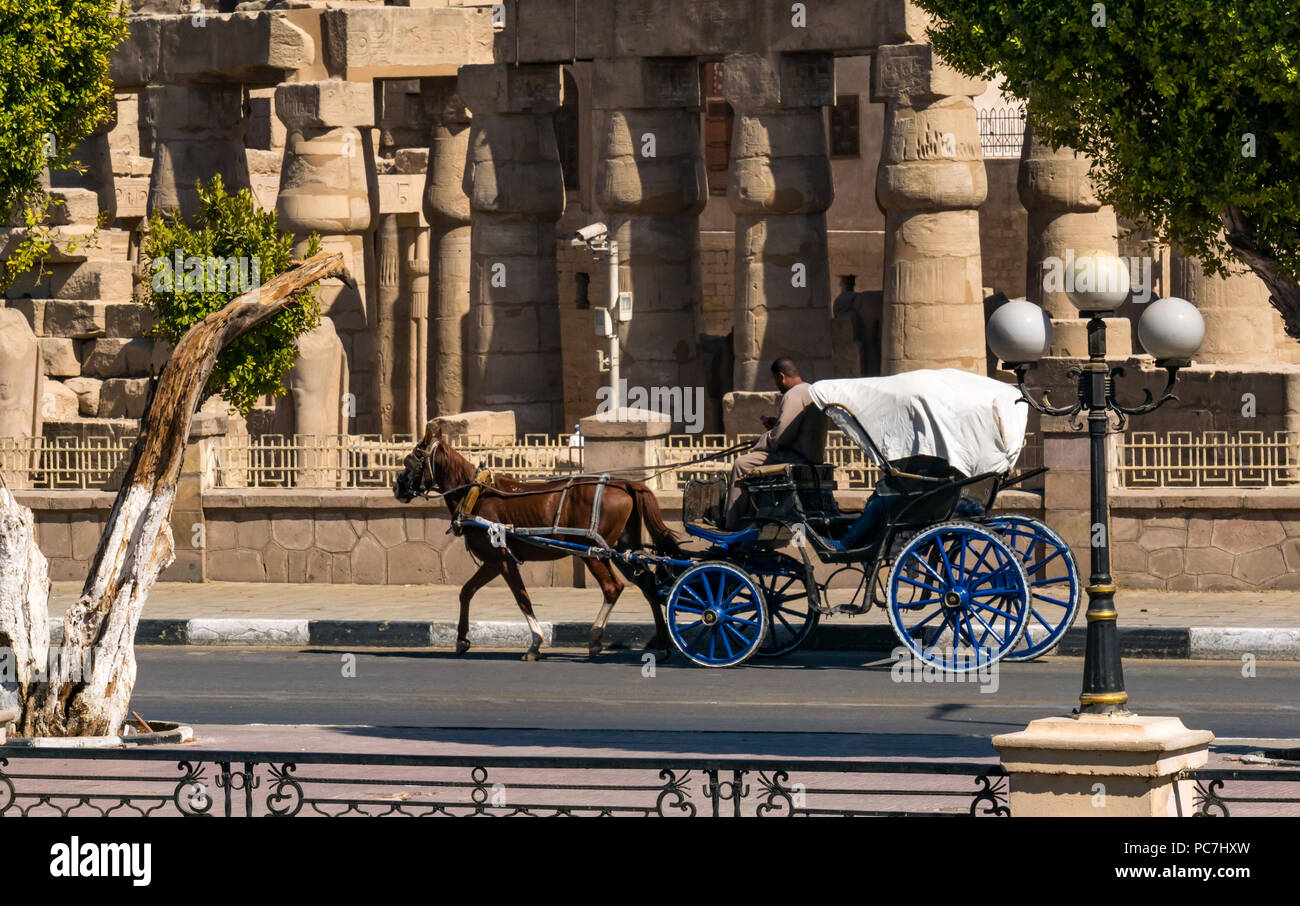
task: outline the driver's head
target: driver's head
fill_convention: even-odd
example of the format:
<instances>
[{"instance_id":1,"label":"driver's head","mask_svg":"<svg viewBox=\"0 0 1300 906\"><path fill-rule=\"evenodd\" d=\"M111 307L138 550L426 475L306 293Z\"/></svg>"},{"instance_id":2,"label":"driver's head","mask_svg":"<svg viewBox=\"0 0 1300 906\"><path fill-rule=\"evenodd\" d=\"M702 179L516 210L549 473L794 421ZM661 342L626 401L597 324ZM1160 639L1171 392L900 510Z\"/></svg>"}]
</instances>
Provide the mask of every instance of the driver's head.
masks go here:
<instances>
[{"instance_id":1,"label":"driver's head","mask_svg":"<svg viewBox=\"0 0 1300 906\"><path fill-rule=\"evenodd\" d=\"M788 357L781 357L772 363L771 371L775 387L783 393L803 381L793 360Z\"/></svg>"}]
</instances>

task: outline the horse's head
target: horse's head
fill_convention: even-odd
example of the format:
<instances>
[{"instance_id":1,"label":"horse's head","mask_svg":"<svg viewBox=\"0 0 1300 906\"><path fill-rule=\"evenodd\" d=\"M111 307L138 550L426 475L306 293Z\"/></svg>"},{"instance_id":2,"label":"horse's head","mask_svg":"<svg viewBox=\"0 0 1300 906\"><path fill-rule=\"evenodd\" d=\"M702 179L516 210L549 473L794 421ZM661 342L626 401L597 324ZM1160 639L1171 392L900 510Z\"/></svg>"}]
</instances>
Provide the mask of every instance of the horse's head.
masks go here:
<instances>
[{"instance_id":1,"label":"horse's head","mask_svg":"<svg viewBox=\"0 0 1300 906\"><path fill-rule=\"evenodd\" d=\"M404 503L409 503L417 497L424 496L437 491L435 476L435 459L438 448L443 440L441 427L435 432L431 423L426 428L425 435L410 454L405 458L403 471L398 475L393 487L395 498Z\"/></svg>"}]
</instances>

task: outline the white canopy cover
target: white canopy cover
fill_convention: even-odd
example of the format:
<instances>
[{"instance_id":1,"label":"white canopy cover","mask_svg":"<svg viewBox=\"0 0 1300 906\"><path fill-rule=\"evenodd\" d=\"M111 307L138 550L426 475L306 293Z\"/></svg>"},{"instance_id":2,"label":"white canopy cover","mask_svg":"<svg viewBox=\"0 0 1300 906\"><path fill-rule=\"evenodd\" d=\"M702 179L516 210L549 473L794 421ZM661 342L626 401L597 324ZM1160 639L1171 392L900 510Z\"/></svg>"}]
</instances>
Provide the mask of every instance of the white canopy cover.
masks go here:
<instances>
[{"instance_id":1,"label":"white canopy cover","mask_svg":"<svg viewBox=\"0 0 1300 906\"><path fill-rule=\"evenodd\" d=\"M866 452L872 450L861 434L864 428L887 459L894 460L921 453L941 457L968 476L994 472L1004 473L1013 469L1024 444L1028 418L1028 406L1017 402L1021 396L1018 388L994 379L954 369L914 371L885 377L829 380L815 382L810 389L813 401ZM853 419L843 417L846 409Z\"/></svg>"}]
</instances>

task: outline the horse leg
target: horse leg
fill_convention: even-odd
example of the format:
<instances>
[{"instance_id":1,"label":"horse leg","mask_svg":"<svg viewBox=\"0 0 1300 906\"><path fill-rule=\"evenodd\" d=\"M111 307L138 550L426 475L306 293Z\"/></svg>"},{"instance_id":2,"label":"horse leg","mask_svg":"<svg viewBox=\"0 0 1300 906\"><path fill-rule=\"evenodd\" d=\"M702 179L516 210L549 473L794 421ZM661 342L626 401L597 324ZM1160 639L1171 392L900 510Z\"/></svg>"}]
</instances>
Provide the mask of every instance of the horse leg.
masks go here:
<instances>
[{"instance_id":1,"label":"horse leg","mask_svg":"<svg viewBox=\"0 0 1300 906\"><path fill-rule=\"evenodd\" d=\"M501 573L501 561L486 560L462 588L459 596L460 608L457 632L456 653L460 656L469 650L470 644L468 638L470 602L475 593Z\"/></svg>"},{"instance_id":2,"label":"horse leg","mask_svg":"<svg viewBox=\"0 0 1300 906\"><path fill-rule=\"evenodd\" d=\"M534 615L531 601L522 580L518 565L512 561L502 561L502 571L506 581L514 595L520 609L528 623L532 639L530 647L523 656L524 661L540 661L540 648L544 639L541 627Z\"/></svg>"},{"instance_id":3,"label":"horse leg","mask_svg":"<svg viewBox=\"0 0 1300 906\"><path fill-rule=\"evenodd\" d=\"M624 589L624 585L608 564L597 560L589 559L584 561L588 569L602 589L604 601L591 630L589 641L589 657L594 658L602 652L602 640L609 617L616 602Z\"/></svg>"}]
</instances>

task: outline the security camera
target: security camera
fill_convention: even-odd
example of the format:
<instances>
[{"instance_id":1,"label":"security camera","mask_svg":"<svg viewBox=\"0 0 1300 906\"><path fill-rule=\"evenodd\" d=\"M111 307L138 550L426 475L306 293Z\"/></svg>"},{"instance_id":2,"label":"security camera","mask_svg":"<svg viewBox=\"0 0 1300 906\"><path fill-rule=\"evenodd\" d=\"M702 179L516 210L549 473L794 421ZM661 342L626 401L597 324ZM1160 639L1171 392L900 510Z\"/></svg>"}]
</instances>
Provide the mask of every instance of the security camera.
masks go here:
<instances>
[{"instance_id":1,"label":"security camera","mask_svg":"<svg viewBox=\"0 0 1300 906\"><path fill-rule=\"evenodd\" d=\"M598 245L608 237L608 229L605 223L595 223L577 230L574 236L573 245Z\"/></svg>"}]
</instances>

